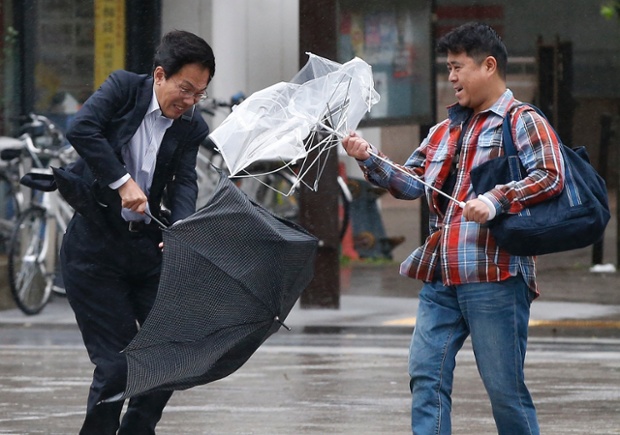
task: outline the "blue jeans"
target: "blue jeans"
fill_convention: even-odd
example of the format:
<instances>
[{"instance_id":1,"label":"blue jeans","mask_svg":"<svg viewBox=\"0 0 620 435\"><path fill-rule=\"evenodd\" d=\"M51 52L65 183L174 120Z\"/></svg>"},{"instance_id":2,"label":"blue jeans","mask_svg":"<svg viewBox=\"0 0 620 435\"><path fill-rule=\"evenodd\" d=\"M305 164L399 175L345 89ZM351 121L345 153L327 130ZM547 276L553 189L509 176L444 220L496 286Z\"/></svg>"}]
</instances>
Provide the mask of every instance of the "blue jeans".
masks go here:
<instances>
[{"instance_id":1,"label":"blue jeans","mask_svg":"<svg viewBox=\"0 0 620 435\"><path fill-rule=\"evenodd\" d=\"M477 283L446 287L441 282L425 283L420 293L416 324L411 343L409 364L410 384L412 395L412 431L414 435L442 435L451 433L451 396L456 355L470 334L478 370L490 399L499 435L539 435L539 429L535 408L525 383L523 370L526 348L531 299L527 285L520 275L499 283Z\"/></svg>"}]
</instances>

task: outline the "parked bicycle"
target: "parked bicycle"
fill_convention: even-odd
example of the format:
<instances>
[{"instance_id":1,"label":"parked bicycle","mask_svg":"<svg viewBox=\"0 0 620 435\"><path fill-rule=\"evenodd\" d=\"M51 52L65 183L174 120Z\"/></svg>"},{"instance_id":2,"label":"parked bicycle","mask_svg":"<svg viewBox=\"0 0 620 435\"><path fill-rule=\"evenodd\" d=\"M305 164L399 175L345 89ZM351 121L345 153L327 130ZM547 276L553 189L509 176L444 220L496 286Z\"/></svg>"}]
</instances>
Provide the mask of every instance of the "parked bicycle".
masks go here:
<instances>
[{"instance_id":1,"label":"parked bicycle","mask_svg":"<svg viewBox=\"0 0 620 435\"><path fill-rule=\"evenodd\" d=\"M7 253L7 246L16 220L20 213L20 209L23 208L23 195L19 185L19 172L18 161L24 147L24 140L10 137L0 137L0 252Z\"/></svg>"},{"instance_id":2,"label":"parked bicycle","mask_svg":"<svg viewBox=\"0 0 620 435\"><path fill-rule=\"evenodd\" d=\"M64 294L63 286L57 281L60 276L58 256L61 241L67 225L73 214L73 210L55 189L47 191L33 190L26 209L22 210L14 226L9 243L8 258L9 286L16 305L25 313L30 315L39 313L48 302L53 290ZM28 175L49 180L51 176L51 167L63 166L75 160L75 150L65 143L62 133L46 118L37 115L37 120L45 125L47 135L45 140L34 140L29 132L21 136L25 146L19 158L19 164L25 167L32 162Z\"/></svg>"},{"instance_id":3,"label":"parked bicycle","mask_svg":"<svg viewBox=\"0 0 620 435\"><path fill-rule=\"evenodd\" d=\"M27 207L32 193L27 189L20 185L20 178L33 167L45 167L46 162L41 160L38 155L32 155L28 154L29 144L33 147L59 147L63 140L63 135L46 117L30 113L26 118L20 129L19 137L0 137L0 252L7 253L7 245L12 233L14 225L22 210Z\"/></svg>"}]
</instances>

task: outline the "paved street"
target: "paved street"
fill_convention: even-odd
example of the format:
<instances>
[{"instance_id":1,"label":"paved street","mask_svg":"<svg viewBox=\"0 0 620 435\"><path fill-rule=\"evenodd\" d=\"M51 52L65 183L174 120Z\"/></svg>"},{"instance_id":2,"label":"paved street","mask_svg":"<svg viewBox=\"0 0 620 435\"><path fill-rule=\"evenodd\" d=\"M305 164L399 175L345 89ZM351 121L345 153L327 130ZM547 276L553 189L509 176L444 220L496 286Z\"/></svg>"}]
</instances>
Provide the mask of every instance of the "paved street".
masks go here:
<instances>
[{"instance_id":1,"label":"paved street","mask_svg":"<svg viewBox=\"0 0 620 435\"><path fill-rule=\"evenodd\" d=\"M398 263L418 241L414 232L416 212L399 205L384 214L388 235L412 231L414 235L395 252L395 262L342 267L340 309L311 309L296 307L285 321L294 332L281 331L271 337L239 371L220 381L175 394L165 412L157 435L222 434L281 434L285 435L364 434L409 434L409 400L407 362L409 339L414 325L420 282L398 276ZM543 435L620 435L620 273L589 273L590 249L542 257L539 264L541 296L533 305L526 373L539 415ZM56 296L40 315L26 316L16 309L0 311L0 434L75 434L80 426L92 370L66 299ZM496 433L486 394L479 379L469 342L459 355L454 391L453 430L454 435L483 435ZM605 252L606 261L615 262L615 223L611 228Z\"/></svg>"},{"instance_id":2,"label":"paved street","mask_svg":"<svg viewBox=\"0 0 620 435\"><path fill-rule=\"evenodd\" d=\"M376 333L308 334L282 332L273 336L238 372L221 381L175 394L164 414L158 434L409 434L407 360L408 335L400 333ZM89 383L91 368L74 327L45 328L34 326L26 329L4 326L0 341L0 434L74 434L81 422L84 399ZM536 338L531 341L527 362L527 377L539 411L542 433L550 435L585 434L620 434L620 339L568 339ZM453 410L454 433L478 435L495 433L487 399L478 377L470 348L467 344L458 361Z\"/></svg>"}]
</instances>

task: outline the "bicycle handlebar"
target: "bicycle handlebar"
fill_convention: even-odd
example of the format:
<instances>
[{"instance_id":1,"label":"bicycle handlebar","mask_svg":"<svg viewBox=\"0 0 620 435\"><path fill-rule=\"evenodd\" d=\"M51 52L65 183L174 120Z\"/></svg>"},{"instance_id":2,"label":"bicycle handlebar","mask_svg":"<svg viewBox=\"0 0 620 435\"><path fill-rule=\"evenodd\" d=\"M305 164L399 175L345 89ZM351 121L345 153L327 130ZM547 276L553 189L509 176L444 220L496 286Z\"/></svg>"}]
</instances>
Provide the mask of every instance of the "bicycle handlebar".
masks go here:
<instances>
[{"instance_id":1,"label":"bicycle handlebar","mask_svg":"<svg viewBox=\"0 0 620 435\"><path fill-rule=\"evenodd\" d=\"M24 132L19 138L24 143L24 147L29 156L34 160L35 166L40 167L46 166L41 162L41 158L59 158L63 164L73 160L69 157L73 151L72 147L64 143L64 135L57 126L44 116L31 113L27 116L32 120L21 127Z\"/></svg>"},{"instance_id":2,"label":"bicycle handlebar","mask_svg":"<svg viewBox=\"0 0 620 435\"><path fill-rule=\"evenodd\" d=\"M57 147L62 145L64 141L64 133L49 119L42 115L38 115L33 112L26 116L29 121L23 124L20 129L22 133L28 134L42 147Z\"/></svg>"},{"instance_id":3,"label":"bicycle handlebar","mask_svg":"<svg viewBox=\"0 0 620 435\"><path fill-rule=\"evenodd\" d=\"M19 137L25 143L25 149L30 157L35 161L36 165L40 167L44 166L41 161L41 157L46 158L59 158L64 163L70 161L70 158L64 156L69 156L73 151L72 147L68 145L64 145L56 148L42 148L37 146L31 136L26 133Z\"/></svg>"},{"instance_id":4,"label":"bicycle handlebar","mask_svg":"<svg viewBox=\"0 0 620 435\"><path fill-rule=\"evenodd\" d=\"M231 109L245 100L245 93L239 92L231 96L231 97L229 102L223 100L219 100L215 98L208 98L201 102L197 104L198 109L202 112L207 114L211 116L214 116L218 108L226 108Z\"/></svg>"}]
</instances>

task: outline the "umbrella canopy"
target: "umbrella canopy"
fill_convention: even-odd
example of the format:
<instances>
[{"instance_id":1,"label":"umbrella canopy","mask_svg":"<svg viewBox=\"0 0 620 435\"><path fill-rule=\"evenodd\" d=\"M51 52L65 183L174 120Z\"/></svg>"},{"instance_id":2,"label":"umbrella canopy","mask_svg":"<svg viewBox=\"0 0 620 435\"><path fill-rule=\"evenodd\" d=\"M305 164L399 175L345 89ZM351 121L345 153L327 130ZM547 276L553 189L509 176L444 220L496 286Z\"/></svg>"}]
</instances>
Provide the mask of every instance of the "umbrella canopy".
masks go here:
<instances>
[{"instance_id":1,"label":"umbrella canopy","mask_svg":"<svg viewBox=\"0 0 620 435\"><path fill-rule=\"evenodd\" d=\"M270 171L285 169L297 164L297 175L301 181L310 172L321 175L321 155L339 143L339 137L354 129L371 107L379 101L379 95L374 89L371 66L357 57L343 65L308 52L309 60L290 82L280 82L253 94L236 107L223 123L212 132L210 137L224 158L227 167L232 176L253 176L265 174L253 170L252 163L271 161ZM316 183L305 183L311 190Z\"/></svg>"},{"instance_id":2,"label":"umbrella canopy","mask_svg":"<svg viewBox=\"0 0 620 435\"><path fill-rule=\"evenodd\" d=\"M251 201L221 173L219 183L208 203L195 214L163 231L164 251L160 286L154 307L137 335L125 350L128 368L126 390L119 399L158 389L185 389L220 379L232 373L244 364L265 340L279 329L313 275L317 239L295 224L277 217Z\"/></svg>"}]
</instances>

